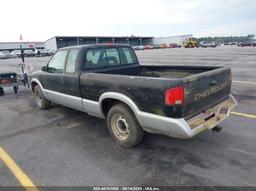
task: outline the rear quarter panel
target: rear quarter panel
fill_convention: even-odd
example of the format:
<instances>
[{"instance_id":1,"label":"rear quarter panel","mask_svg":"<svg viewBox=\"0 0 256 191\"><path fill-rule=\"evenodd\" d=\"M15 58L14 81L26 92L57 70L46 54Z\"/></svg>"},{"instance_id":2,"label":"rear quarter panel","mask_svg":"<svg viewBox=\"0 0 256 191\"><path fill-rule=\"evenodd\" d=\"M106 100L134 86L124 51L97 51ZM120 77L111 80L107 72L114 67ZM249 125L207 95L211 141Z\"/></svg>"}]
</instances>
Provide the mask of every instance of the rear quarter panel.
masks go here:
<instances>
[{"instance_id":1,"label":"rear quarter panel","mask_svg":"<svg viewBox=\"0 0 256 191\"><path fill-rule=\"evenodd\" d=\"M142 111L151 113L163 116L166 116L168 112L166 107L164 103L164 94L167 87L174 87L182 83L182 81L173 79L164 79L143 77L131 76L126 76L109 74L91 73L82 73L80 77L80 87L81 95L83 98L95 101L98 101L100 96L104 93L109 92L115 92L123 94L129 97L138 107Z\"/></svg>"}]
</instances>

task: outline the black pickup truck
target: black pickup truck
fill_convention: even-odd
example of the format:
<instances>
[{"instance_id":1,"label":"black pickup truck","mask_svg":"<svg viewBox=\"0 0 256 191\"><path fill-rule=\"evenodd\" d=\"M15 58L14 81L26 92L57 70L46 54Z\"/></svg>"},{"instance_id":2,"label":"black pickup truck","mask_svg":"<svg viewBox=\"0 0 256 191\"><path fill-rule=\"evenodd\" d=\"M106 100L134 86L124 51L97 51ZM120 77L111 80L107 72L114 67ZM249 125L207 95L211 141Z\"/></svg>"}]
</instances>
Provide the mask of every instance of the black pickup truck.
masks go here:
<instances>
[{"instance_id":1,"label":"black pickup truck","mask_svg":"<svg viewBox=\"0 0 256 191\"><path fill-rule=\"evenodd\" d=\"M184 66L162 65L140 65L136 56L132 48L128 45L102 44L100 45L87 45L63 48L58 50L46 66L42 66L42 71L37 72L32 75L31 82L32 92L36 99L38 106L42 109L48 109L52 102L60 104L89 114L95 116L106 118L108 129L112 137L121 145L127 147L131 147L137 144L142 140L144 131L152 133L162 134L177 138L190 138L205 130L214 128L222 121L230 115L230 111L235 107L236 101L230 93L232 77L230 68L215 66Z\"/></svg>"}]
</instances>

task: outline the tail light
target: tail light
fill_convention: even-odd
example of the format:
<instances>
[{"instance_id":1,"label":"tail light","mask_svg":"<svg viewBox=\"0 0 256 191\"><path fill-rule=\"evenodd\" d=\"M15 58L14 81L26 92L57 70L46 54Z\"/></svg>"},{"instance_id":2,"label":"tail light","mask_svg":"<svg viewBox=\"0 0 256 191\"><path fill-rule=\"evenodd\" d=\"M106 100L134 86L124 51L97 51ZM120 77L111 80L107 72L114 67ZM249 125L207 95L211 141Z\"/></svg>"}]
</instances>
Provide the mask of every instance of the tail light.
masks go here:
<instances>
[{"instance_id":1,"label":"tail light","mask_svg":"<svg viewBox=\"0 0 256 191\"><path fill-rule=\"evenodd\" d=\"M177 105L184 104L185 102L184 87L182 86L177 87L171 88L166 90L165 95L165 104L168 105Z\"/></svg>"},{"instance_id":2,"label":"tail light","mask_svg":"<svg viewBox=\"0 0 256 191\"><path fill-rule=\"evenodd\" d=\"M1 81L0 79L0 84L10 84L12 82L10 80L2 79Z\"/></svg>"},{"instance_id":3,"label":"tail light","mask_svg":"<svg viewBox=\"0 0 256 191\"><path fill-rule=\"evenodd\" d=\"M106 43L105 45L110 48L112 48L114 44L115 43Z\"/></svg>"}]
</instances>

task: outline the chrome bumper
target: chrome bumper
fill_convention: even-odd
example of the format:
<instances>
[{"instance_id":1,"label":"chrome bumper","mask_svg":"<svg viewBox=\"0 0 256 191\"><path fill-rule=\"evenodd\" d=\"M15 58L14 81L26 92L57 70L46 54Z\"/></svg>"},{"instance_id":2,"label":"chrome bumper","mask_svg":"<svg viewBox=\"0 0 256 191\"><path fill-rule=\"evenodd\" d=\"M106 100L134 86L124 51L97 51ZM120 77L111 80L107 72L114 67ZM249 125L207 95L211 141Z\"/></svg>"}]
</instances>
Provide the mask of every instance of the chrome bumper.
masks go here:
<instances>
[{"instance_id":1,"label":"chrome bumper","mask_svg":"<svg viewBox=\"0 0 256 191\"><path fill-rule=\"evenodd\" d=\"M213 107L188 120L183 119L185 118L178 119L170 118L156 115L143 112L139 112L136 116L140 124L144 130L153 133L161 134L177 138L190 138L196 135L205 130L214 128L216 126L228 117L229 117L231 110L233 110L237 104L237 102L231 94L228 99Z\"/></svg>"}]
</instances>

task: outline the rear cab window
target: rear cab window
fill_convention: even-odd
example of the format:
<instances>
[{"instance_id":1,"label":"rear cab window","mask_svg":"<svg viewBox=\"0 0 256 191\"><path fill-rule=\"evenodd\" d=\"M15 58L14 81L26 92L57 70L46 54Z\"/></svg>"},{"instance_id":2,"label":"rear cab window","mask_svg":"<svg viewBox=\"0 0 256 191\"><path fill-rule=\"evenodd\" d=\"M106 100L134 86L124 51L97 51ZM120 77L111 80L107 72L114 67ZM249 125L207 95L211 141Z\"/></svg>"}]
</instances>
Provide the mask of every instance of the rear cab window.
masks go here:
<instances>
[{"instance_id":1,"label":"rear cab window","mask_svg":"<svg viewBox=\"0 0 256 191\"><path fill-rule=\"evenodd\" d=\"M118 49L116 48L107 48L106 50L106 54L108 62L108 66L113 66L120 65L120 61Z\"/></svg>"},{"instance_id":2,"label":"rear cab window","mask_svg":"<svg viewBox=\"0 0 256 191\"><path fill-rule=\"evenodd\" d=\"M120 47L116 46L118 47L114 47L92 48L87 50L85 68L87 70L105 68L109 68L117 66L124 65L138 64L138 61L136 56L132 48L128 47Z\"/></svg>"},{"instance_id":3,"label":"rear cab window","mask_svg":"<svg viewBox=\"0 0 256 191\"><path fill-rule=\"evenodd\" d=\"M133 48L127 47L123 47L119 48L119 49L122 60L122 64L128 65L129 64L134 64L138 63L138 61L134 52L132 49Z\"/></svg>"},{"instance_id":4,"label":"rear cab window","mask_svg":"<svg viewBox=\"0 0 256 191\"><path fill-rule=\"evenodd\" d=\"M106 55L105 50L104 48L95 48L93 49L88 49L86 57L86 67L84 68L89 69L93 69L104 68L108 66L107 59Z\"/></svg>"}]
</instances>

